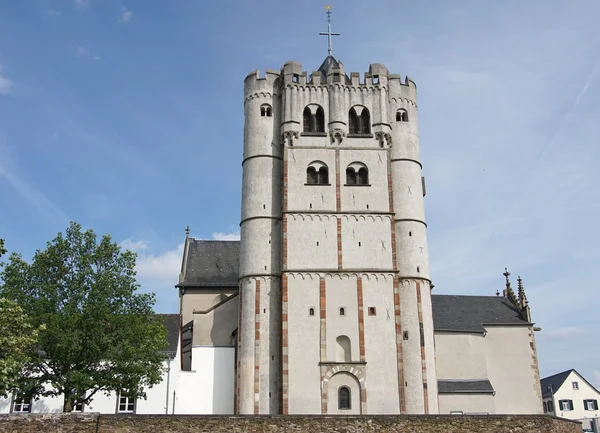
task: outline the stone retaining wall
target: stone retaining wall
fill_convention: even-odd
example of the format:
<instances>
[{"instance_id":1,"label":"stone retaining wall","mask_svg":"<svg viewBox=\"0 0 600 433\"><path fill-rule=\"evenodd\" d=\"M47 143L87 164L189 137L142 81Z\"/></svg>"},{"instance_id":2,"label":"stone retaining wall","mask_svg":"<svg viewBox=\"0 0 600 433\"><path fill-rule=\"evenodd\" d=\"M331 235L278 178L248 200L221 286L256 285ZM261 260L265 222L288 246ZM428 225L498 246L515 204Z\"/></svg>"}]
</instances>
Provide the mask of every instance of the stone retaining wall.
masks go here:
<instances>
[{"instance_id":1,"label":"stone retaining wall","mask_svg":"<svg viewBox=\"0 0 600 433\"><path fill-rule=\"evenodd\" d=\"M0 432L21 433L41 432L46 433L149 433L153 432L170 433L185 433L210 432L243 433L266 432L274 433L311 432L336 432L353 433L372 432L385 433L389 432L408 433L464 433L468 432L491 433L582 433L581 423L547 416L537 415L528 416L516 415L469 416L451 415L426 416L422 415L390 416L199 416L171 415L101 415L94 413L85 414L43 414L21 415L0 415Z\"/></svg>"}]
</instances>

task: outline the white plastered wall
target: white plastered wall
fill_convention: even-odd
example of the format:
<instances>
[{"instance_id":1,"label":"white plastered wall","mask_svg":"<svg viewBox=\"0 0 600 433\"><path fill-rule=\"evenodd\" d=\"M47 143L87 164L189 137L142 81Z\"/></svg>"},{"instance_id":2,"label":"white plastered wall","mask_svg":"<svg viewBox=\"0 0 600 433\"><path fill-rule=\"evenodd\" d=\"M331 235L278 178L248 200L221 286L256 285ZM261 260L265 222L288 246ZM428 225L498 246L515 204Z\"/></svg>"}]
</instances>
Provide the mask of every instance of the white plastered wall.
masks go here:
<instances>
[{"instance_id":1,"label":"white plastered wall","mask_svg":"<svg viewBox=\"0 0 600 433\"><path fill-rule=\"evenodd\" d=\"M458 394L439 394L439 414L449 414L453 412L461 412L464 414L495 414L494 402L494 398L492 394L479 394L462 393Z\"/></svg>"},{"instance_id":2,"label":"white plastered wall","mask_svg":"<svg viewBox=\"0 0 600 433\"><path fill-rule=\"evenodd\" d=\"M326 278L326 329L327 361L337 361L336 356L338 345L336 338L340 336L346 336L350 339L351 345L351 361L360 361L359 341L357 283L356 277L342 274L343 275L333 275ZM344 308L344 315L340 315L340 308Z\"/></svg>"},{"instance_id":3,"label":"white plastered wall","mask_svg":"<svg viewBox=\"0 0 600 433\"><path fill-rule=\"evenodd\" d=\"M287 264L287 270L328 269L337 269L337 220L334 215L317 215L289 214L287 220L288 259Z\"/></svg>"},{"instance_id":4,"label":"white plastered wall","mask_svg":"<svg viewBox=\"0 0 600 433\"><path fill-rule=\"evenodd\" d=\"M366 382L367 386L367 410L369 414L399 414L398 374L393 290L393 275L365 275L362 278L364 313L365 352L367 364ZM375 308L375 315L369 315L369 307Z\"/></svg>"},{"instance_id":5,"label":"white plastered wall","mask_svg":"<svg viewBox=\"0 0 600 433\"><path fill-rule=\"evenodd\" d=\"M320 280L318 274L288 274L288 378L290 386L288 392L289 414L321 414L321 391L319 362L320 358ZM314 308L314 316L309 315L309 308Z\"/></svg>"},{"instance_id":6,"label":"white plastered wall","mask_svg":"<svg viewBox=\"0 0 600 433\"><path fill-rule=\"evenodd\" d=\"M233 347L192 347L192 372L180 372L175 400L174 410L175 414L232 414L234 401L234 373L235 351Z\"/></svg>"}]
</instances>

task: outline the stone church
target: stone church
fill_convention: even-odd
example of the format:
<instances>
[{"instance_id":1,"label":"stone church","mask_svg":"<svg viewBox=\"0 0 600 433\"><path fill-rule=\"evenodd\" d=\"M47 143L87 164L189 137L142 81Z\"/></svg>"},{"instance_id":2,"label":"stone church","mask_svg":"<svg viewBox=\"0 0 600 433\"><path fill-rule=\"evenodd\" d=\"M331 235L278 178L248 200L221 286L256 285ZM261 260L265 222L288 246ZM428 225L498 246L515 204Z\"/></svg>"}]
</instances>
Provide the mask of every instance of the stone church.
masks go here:
<instances>
[{"instance_id":1,"label":"stone church","mask_svg":"<svg viewBox=\"0 0 600 433\"><path fill-rule=\"evenodd\" d=\"M493 296L432 295L424 201L426 193L419 150L417 96L415 81L390 73L382 63L371 64L367 73L345 72L344 65L330 54L314 72L303 71L301 64L290 60L279 70L253 71L244 81L244 137L241 227L241 241L201 241L187 235L178 285L182 318L181 365L196 381L194 398L210 402L211 413L264 414L421 414L451 413L540 414L542 406L533 323L520 278L516 295L510 285L507 271L504 293Z\"/></svg>"}]
</instances>

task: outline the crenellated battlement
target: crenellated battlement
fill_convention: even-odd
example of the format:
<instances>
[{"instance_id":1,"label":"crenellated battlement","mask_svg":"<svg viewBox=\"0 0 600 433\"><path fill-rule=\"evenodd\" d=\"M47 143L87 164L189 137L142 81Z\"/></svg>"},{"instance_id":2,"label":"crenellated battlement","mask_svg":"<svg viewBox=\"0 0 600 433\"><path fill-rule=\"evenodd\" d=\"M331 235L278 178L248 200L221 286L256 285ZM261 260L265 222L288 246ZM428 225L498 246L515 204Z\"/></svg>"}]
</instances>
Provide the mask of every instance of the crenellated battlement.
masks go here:
<instances>
[{"instance_id":1,"label":"crenellated battlement","mask_svg":"<svg viewBox=\"0 0 600 433\"><path fill-rule=\"evenodd\" d=\"M390 74L386 66L380 63L370 63L368 72L361 73L355 72L345 73L343 63L329 56L317 70L310 72L302 70L302 64L295 61L287 61L279 71L267 69L264 77L260 77L260 71L256 70L249 74L245 80L245 96L266 91L273 93L277 87L294 88L337 87L361 92L368 91L387 91L391 100L404 100L416 105L416 82L408 76L403 77L399 74Z\"/></svg>"},{"instance_id":2,"label":"crenellated battlement","mask_svg":"<svg viewBox=\"0 0 600 433\"><path fill-rule=\"evenodd\" d=\"M260 95L260 94L273 96L279 94L280 84L280 74L278 71L270 69L266 69L263 77L260 70L253 71L247 75L244 81L244 100L246 100L253 95Z\"/></svg>"}]
</instances>

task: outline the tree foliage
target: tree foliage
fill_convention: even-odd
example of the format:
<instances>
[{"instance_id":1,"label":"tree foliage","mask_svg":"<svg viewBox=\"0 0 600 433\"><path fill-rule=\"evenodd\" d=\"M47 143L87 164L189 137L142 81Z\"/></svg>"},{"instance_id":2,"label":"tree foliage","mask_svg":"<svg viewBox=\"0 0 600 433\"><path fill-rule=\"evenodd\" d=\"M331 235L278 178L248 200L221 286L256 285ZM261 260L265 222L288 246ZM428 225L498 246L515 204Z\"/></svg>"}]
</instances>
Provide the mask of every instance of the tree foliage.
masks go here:
<instances>
[{"instance_id":1,"label":"tree foliage","mask_svg":"<svg viewBox=\"0 0 600 433\"><path fill-rule=\"evenodd\" d=\"M136 253L124 251L106 235L98 242L93 230L82 231L81 225L72 222L64 235L60 233L43 251L37 250L31 263L25 262L19 254L11 254L1 275L3 284L0 288L0 295L17 302L31 319L33 326L46 326L39 334L38 349L24 365L20 387L35 396L65 395L65 411L70 411L75 401L88 404L97 392L106 393L124 391L135 397L145 397L144 389L160 382L162 376L164 355L160 352L166 349L166 329L164 323L152 312L156 295L136 292L139 287L135 279Z\"/></svg>"},{"instance_id":2,"label":"tree foliage","mask_svg":"<svg viewBox=\"0 0 600 433\"><path fill-rule=\"evenodd\" d=\"M4 298L0 298L0 396L7 397L8 393L18 387L18 379L20 375L22 366L28 361L37 341L38 333L39 329L34 329L30 321L23 311L21 307L16 303Z\"/></svg>"},{"instance_id":3,"label":"tree foliage","mask_svg":"<svg viewBox=\"0 0 600 433\"><path fill-rule=\"evenodd\" d=\"M3 255L7 252L4 246L4 239L0 239L0 258Z\"/></svg>"}]
</instances>

